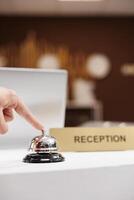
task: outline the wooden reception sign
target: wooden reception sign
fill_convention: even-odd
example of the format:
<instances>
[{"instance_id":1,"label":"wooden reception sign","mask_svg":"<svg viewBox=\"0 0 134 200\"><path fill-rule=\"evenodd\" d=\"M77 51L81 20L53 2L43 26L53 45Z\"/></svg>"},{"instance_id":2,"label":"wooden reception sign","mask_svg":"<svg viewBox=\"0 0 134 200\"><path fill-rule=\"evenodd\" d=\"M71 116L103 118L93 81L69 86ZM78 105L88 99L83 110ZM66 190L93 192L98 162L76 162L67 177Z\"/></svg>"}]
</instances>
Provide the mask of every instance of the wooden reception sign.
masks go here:
<instances>
[{"instance_id":1,"label":"wooden reception sign","mask_svg":"<svg viewBox=\"0 0 134 200\"><path fill-rule=\"evenodd\" d=\"M124 128L65 128L51 129L50 131L51 135L55 137L57 140L58 145L60 151L79 151L83 152L92 151L107 151L126 150L130 150L134 149L134 127L126 127Z\"/></svg>"}]
</instances>

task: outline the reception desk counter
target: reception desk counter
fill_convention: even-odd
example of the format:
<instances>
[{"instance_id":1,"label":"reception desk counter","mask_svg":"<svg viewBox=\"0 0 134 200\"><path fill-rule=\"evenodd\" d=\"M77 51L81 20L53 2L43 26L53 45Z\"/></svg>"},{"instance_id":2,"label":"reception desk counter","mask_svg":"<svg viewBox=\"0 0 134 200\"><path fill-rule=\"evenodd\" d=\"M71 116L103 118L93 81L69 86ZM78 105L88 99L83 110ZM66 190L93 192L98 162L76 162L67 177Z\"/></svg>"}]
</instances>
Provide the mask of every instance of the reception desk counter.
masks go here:
<instances>
[{"instance_id":1,"label":"reception desk counter","mask_svg":"<svg viewBox=\"0 0 134 200\"><path fill-rule=\"evenodd\" d=\"M73 199L82 200L134 200L134 151L110 152L101 152L79 153L64 153L65 161L60 163L38 164L33 164L23 163L22 160L26 154L26 150L20 149L16 149L12 150L0 150L0 200L67 200L75 200Z\"/></svg>"}]
</instances>

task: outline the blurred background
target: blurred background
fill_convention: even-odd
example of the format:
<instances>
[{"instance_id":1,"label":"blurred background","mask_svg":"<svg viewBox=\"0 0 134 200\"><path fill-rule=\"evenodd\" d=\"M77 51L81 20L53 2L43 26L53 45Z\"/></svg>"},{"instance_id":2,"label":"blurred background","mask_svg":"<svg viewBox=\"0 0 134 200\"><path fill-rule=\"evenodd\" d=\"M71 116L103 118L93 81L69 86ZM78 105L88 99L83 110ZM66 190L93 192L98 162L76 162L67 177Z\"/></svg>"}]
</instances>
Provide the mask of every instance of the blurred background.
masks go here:
<instances>
[{"instance_id":1,"label":"blurred background","mask_svg":"<svg viewBox=\"0 0 134 200\"><path fill-rule=\"evenodd\" d=\"M134 122L134 0L37 0L0 0L0 67L7 67L57 69L67 69L69 74L68 95L68 99L66 113L66 126L78 126L85 125L91 121Z\"/></svg>"}]
</instances>

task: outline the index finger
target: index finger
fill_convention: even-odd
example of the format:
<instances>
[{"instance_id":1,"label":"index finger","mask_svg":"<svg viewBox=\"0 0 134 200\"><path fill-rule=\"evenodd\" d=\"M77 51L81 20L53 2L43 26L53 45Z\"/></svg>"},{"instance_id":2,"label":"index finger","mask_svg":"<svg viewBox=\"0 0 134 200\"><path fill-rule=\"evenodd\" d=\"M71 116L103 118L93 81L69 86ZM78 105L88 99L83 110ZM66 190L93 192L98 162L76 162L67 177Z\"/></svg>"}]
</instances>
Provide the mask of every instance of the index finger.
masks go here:
<instances>
[{"instance_id":1,"label":"index finger","mask_svg":"<svg viewBox=\"0 0 134 200\"><path fill-rule=\"evenodd\" d=\"M15 111L21 116L25 118L26 120L27 121L34 127L39 130L44 130L44 127L36 118L31 112L29 109L20 98L18 98L18 102L16 108L15 106Z\"/></svg>"}]
</instances>

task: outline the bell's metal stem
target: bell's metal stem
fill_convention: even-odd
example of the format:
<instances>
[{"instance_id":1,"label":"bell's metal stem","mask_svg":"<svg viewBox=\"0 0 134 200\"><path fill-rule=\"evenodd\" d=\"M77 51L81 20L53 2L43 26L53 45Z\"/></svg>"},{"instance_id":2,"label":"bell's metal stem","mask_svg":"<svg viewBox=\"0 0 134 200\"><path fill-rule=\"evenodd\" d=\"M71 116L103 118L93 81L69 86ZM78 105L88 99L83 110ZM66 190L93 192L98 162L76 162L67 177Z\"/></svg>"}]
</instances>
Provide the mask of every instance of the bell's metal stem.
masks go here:
<instances>
[{"instance_id":1,"label":"bell's metal stem","mask_svg":"<svg viewBox=\"0 0 134 200\"><path fill-rule=\"evenodd\" d=\"M45 131L43 129L42 131L42 136L46 135L45 134Z\"/></svg>"},{"instance_id":2,"label":"bell's metal stem","mask_svg":"<svg viewBox=\"0 0 134 200\"><path fill-rule=\"evenodd\" d=\"M47 130L41 130L42 134L42 136L49 136L49 131Z\"/></svg>"}]
</instances>

